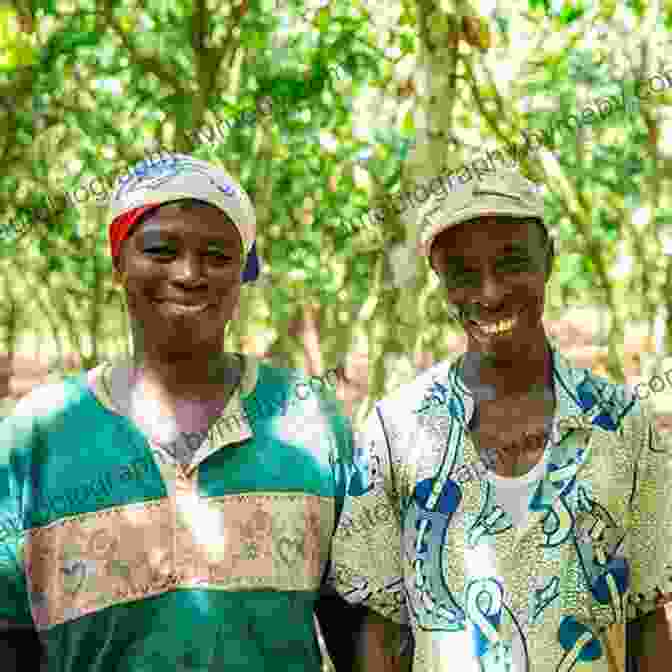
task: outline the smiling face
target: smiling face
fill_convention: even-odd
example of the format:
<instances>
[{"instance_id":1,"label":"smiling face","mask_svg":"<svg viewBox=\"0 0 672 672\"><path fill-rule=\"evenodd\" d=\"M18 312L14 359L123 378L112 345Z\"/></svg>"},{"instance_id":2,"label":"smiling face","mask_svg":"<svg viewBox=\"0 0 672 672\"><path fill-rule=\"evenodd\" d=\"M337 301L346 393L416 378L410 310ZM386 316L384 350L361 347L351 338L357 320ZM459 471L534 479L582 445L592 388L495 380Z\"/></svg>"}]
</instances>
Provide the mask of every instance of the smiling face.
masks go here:
<instances>
[{"instance_id":1,"label":"smiling face","mask_svg":"<svg viewBox=\"0 0 672 672\"><path fill-rule=\"evenodd\" d=\"M166 353L192 351L196 346L214 350L221 349L226 324L232 317L239 300L243 259L241 238L235 226L223 212L211 205L192 201L187 201L163 206L138 223L131 236L124 241L118 263L118 270L126 274L125 285L129 310L136 329L140 327L144 347L158 348Z\"/></svg>"},{"instance_id":2,"label":"smiling face","mask_svg":"<svg viewBox=\"0 0 672 672\"><path fill-rule=\"evenodd\" d=\"M459 321L467 333L469 342L469 351L481 353L497 360L512 362L524 355L530 347L545 338L541 321L544 307L545 284L550 274L552 253L548 242L536 220L501 217L484 217L446 230L436 237L431 250L431 265L440 277L448 299L455 309Z\"/></svg>"}]
</instances>

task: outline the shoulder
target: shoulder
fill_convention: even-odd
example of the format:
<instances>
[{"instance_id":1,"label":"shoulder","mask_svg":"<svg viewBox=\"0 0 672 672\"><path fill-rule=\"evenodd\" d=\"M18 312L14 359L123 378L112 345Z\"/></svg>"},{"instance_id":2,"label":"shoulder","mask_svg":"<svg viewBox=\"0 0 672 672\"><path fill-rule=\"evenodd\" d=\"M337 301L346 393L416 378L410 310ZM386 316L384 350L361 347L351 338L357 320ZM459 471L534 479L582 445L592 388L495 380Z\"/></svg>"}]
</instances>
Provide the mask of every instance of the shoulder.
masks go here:
<instances>
[{"instance_id":1,"label":"shoulder","mask_svg":"<svg viewBox=\"0 0 672 672\"><path fill-rule=\"evenodd\" d=\"M19 399L7 420L25 420L29 419L44 420L64 412L70 406L76 402L76 395L71 385L65 379L57 382L50 382L36 387L27 394Z\"/></svg>"},{"instance_id":2,"label":"shoulder","mask_svg":"<svg viewBox=\"0 0 672 672\"><path fill-rule=\"evenodd\" d=\"M279 397L278 390L282 393L286 409L292 408L306 415L313 413L325 414L336 420L349 422L345 413L341 402L337 399L334 381L327 373L323 376L309 376L302 370L276 366L258 360L257 367L256 385L254 389L255 394L260 397Z\"/></svg>"},{"instance_id":3,"label":"shoulder","mask_svg":"<svg viewBox=\"0 0 672 672\"><path fill-rule=\"evenodd\" d=\"M628 384L616 383L596 374L587 368L572 366L563 356L556 356L556 379L561 394L571 396L572 400L585 412L589 412L596 416L593 422L604 429L618 431L630 424L649 420L652 414L652 408L640 400Z\"/></svg>"},{"instance_id":4,"label":"shoulder","mask_svg":"<svg viewBox=\"0 0 672 672\"><path fill-rule=\"evenodd\" d=\"M7 436L12 433L16 435L37 432L55 432L63 429L66 420L72 419L74 412L87 405L86 383L83 377L79 376L37 386L26 395L20 398L10 413L3 420L0 426L3 435Z\"/></svg>"},{"instance_id":5,"label":"shoulder","mask_svg":"<svg viewBox=\"0 0 672 672\"><path fill-rule=\"evenodd\" d=\"M377 414L386 418L397 418L407 420L415 417L427 407L448 406L451 397L459 395L459 390L455 389L451 379L452 361L443 361L428 369L408 383L402 385L393 392L377 402L375 410Z\"/></svg>"},{"instance_id":6,"label":"shoulder","mask_svg":"<svg viewBox=\"0 0 672 672\"><path fill-rule=\"evenodd\" d=\"M556 368L556 388L561 396L561 403L567 408L569 403L583 417L581 421L585 427L605 432L604 441L609 434L617 444L610 443L613 447L620 446L617 451L619 459L625 459L629 462L635 461L645 453L648 447L656 453L660 450L660 439L653 421L655 414L651 406L638 398L631 386L612 382L586 368L570 366L566 361L559 360L561 365ZM575 419L571 417L562 417L559 423L560 430L575 428Z\"/></svg>"},{"instance_id":7,"label":"shoulder","mask_svg":"<svg viewBox=\"0 0 672 672\"><path fill-rule=\"evenodd\" d=\"M291 386L292 374L291 370L283 367L272 365L258 357L243 354L244 363L240 385L242 396L253 403L257 402L274 400L274 405L281 404L281 400L285 398L288 390Z\"/></svg>"},{"instance_id":8,"label":"shoulder","mask_svg":"<svg viewBox=\"0 0 672 672\"><path fill-rule=\"evenodd\" d=\"M276 382L275 383L289 382L294 377L300 374L300 372L290 368L277 365L267 360L246 356L246 362L248 366L256 366L257 370L257 382L263 384Z\"/></svg>"},{"instance_id":9,"label":"shoulder","mask_svg":"<svg viewBox=\"0 0 672 672\"><path fill-rule=\"evenodd\" d=\"M308 376L303 370L277 366L260 360L257 364L257 385L261 391L273 387L284 387L293 395L292 402L300 402L312 400L327 404L332 403L336 399L335 388L334 372L329 372L323 376Z\"/></svg>"},{"instance_id":10,"label":"shoulder","mask_svg":"<svg viewBox=\"0 0 672 672\"><path fill-rule=\"evenodd\" d=\"M253 392L254 396L261 399L281 398L285 400L285 407L299 404L315 397L311 390L309 378L303 371L286 367L278 366L262 360L248 361L248 368L254 367L256 371L248 381L248 392Z\"/></svg>"},{"instance_id":11,"label":"shoulder","mask_svg":"<svg viewBox=\"0 0 672 672\"><path fill-rule=\"evenodd\" d=\"M308 376L303 370L274 366L259 361L259 370L258 383L261 387L260 394L273 394L272 388L283 388L287 410L306 417L319 416L327 421L333 431L348 450L351 442L352 430L351 421L344 409L342 402L337 398L333 371L327 373L323 376Z\"/></svg>"},{"instance_id":12,"label":"shoulder","mask_svg":"<svg viewBox=\"0 0 672 672\"><path fill-rule=\"evenodd\" d=\"M619 383L615 383L603 377L596 374L590 370L582 367L573 367L572 370L578 393L583 395L592 393L598 402L604 405L625 410L630 407L635 407L634 403L636 400L632 390L627 384Z\"/></svg>"},{"instance_id":13,"label":"shoulder","mask_svg":"<svg viewBox=\"0 0 672 672\"><path fill-rule=\"evenodd\" d=\"M314 391L319 392L333 387L333 385L329 385L327 381L328 376L310 376L303 370L278 365L268 360L247 357L248 366L256 367L256 384L263 387L270 385L282 386L294 388L298 386L304 385Z\"/></svg>"},{"instance_id":14,"label":"shoulder","mask_svg":"<svg viewBox=\"0 0 672 672\"><path fill-rule=\"evenodd\" d=\"M64 380L63 382L46 384L36 387L18 401L11 413L0 422L0 466L0 491L3 487L3 479L14 478L19 482L28 477L36 451L40 452L46 444L46 439L53 437L62 431L72 416L69 412L73 405L73 396Z\"/></svg>"}]
</instances>

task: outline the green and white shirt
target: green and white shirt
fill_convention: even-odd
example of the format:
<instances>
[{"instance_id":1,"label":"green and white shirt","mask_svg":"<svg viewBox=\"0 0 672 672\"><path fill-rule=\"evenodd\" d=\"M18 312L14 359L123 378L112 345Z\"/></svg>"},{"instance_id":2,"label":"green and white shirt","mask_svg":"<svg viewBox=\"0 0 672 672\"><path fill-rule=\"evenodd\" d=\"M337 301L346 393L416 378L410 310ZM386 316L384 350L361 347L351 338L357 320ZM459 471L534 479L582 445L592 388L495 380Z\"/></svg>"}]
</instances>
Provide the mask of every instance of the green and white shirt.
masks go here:
<instances>
[{"instance_id":1,"label":"green and white shirt","mask_svg":"<svg viewBox=\"0 0 672 672\"><path fill-rule=\"evenodd\" d=\"M458 671L463 672L614 672L625 668L625 623L656 608L656 598L672 591L672 452L660 440L645 411L624 386L615 386L585 370L573 368L553 349L553 382L557 406L542 477L529 499L527 520L518 528L499 505L467 427L474 412L474 399L458 375L458 365L440 364L377 404L356 443L355 460L343 513L333 546L335 588L351 602L361 602L387 618L411 624L415 639L414 672Z\"/></svg>"},{"instance_id":2,"label":"green and white shirt","mask_svg":"<svg viewBox=\"0 0 672 672\"><path fill-rule=\"evenodd\" d=\"M314 625L313 608L326 567L332 535L342 504L352 448L351 428L334 399L295 391L306 380L289 371L274 368L247 358L244 380L188 466L166 460L125 415L121 414L100 384L90 390L85 375L35 389L0 426L0 621L37 628L46 647L50 672L162 672L166 670L320 672L322 662Z\"/></svg>"}]
</instances>

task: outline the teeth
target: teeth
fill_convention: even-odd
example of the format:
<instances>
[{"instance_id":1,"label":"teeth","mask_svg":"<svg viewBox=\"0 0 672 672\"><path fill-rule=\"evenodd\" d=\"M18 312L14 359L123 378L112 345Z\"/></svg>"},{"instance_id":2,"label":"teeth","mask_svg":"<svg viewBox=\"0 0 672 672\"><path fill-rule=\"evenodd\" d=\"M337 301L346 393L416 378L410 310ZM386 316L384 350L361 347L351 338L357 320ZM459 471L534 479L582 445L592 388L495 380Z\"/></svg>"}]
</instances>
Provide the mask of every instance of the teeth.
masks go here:
<instances>
[{"instance_id":1,"label":"teeth","mask_svg":"<svg viewBox=\"0 0 672 672\"><path fill-rule=\"evenodd\" d=\"M197 313L207 308L207 304L193 305L188 305L173 303L168 302L167 304L176 311L188 313Z\"/></svg>"},{"instance_id":2,"label":"teeth","mask_svg":"<svg viewBox=\"0 0 672 672\"><path fill-rule=\"evenodd\" d=\"M517 322L517 318L502 320L495 324L487 324L477 323L480 329L484 332L488 334L497 334L497 335L508 332L514 327Z\"/></svg>"}]
</instances>

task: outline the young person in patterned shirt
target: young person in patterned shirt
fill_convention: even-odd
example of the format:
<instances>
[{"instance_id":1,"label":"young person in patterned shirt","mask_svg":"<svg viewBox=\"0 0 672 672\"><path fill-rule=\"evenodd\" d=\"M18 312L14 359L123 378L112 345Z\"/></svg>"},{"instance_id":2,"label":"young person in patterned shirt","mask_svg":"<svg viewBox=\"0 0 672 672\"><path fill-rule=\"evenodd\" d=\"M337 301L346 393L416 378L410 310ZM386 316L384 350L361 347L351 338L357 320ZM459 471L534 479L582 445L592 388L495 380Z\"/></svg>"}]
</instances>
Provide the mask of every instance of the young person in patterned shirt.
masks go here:
<instances>
[{"instance_id":1,"label":"young person in patterned shirt","mask_svg":"<svg viewBox=\"0 0 672 672\"><path fill-rule=\"evenodd\" d=\"M411 661L398 647L403 630L412 629L415 645L412 672L624 672L628 660L642 672L669 670L672 646L664 605L672 589L672 457L655 432L648 413L627 389L570 365L547 339L542 321L546 285L551 275L554 250L544 223L543 201L537 190L516 172L508 169L458 188L441 201L428 202L419 246L440 278L451 309L468 336L468 350L453 363L441 363L375 405L356 444L356 464L333 549L335 586L348 600L370 608L360 643L360 668L369 671L403 669Z\"/></svg>"}]
</instances>

